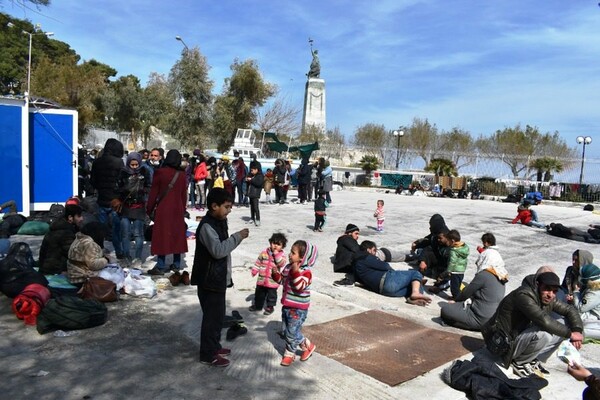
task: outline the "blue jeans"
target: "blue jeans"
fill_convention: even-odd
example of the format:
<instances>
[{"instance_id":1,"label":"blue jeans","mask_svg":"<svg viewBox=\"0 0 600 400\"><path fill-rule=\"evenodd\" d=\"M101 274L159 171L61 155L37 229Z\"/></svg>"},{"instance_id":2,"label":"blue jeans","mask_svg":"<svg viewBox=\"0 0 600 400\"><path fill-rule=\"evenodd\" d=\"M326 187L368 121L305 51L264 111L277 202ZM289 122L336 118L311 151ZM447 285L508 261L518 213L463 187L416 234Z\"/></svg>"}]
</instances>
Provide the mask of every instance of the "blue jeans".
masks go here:
<instances>
[{"instance_id":1,"label":"blue jeans","mask_svg":"<svg viewBox=\"0 0 600 400\"><path fill-rule=\"evenodd\" d=\"M131 220L125 217L121 217L121 223L122 245L123 252L126 257L130 257L131 234L133 234L135 245L135 254L134 258L141 259L143 247L144 239L144 220Z\"/></svg>"},{"instance_id":2,"label":"blue jeans","mask_svg":"<svg viewBox=\"0 0 600 400\"><path fill-rule=\"evenodd\" d=\"M103 223L108 227L109 219L112 225L112 243L117 257L123 256L123 250L121 236L121 231L120 216L110 207L99 207L99 211L98 218L99 222Z\"/></svg>"},{"instance_id":3,"label":"blue jeans","mask_svg":"<svg viewBox=\"0 0 600 400\"><path fill-rule=\"evenodd\" d=\"M283 328L286 345L286 350L295 353L298 349L300 345L305 339L301 331L302 326L307 316L308 310L296 309L297 308L282 307L282 316Z\"/></svg>"},{"instance_id":4,"label":"blue jeans","mask_svg":"<svg viewBox=\"0 0 600 400\"><path fill-rule=\"evenodd\" d=\"M422 281L423 277L419 271L413 270L399 271L401 270L389 270L386 274L382 292L380 294L391 297L410 297L412 294L412 281ZM423 293L423 289L421 285L420 292Z\"/></svg>"},{"instance_id":5,"label":"blue jeans","mask_svg":"<svg viewBox=\"0 0 600 400\"><path fill-rule=\"evenodd\" d=\"M236 181L235 186L237 190L238 196L238 204L243 204L247 203L247 200L245 194L245 182L243 181Z\"/></svg>"},{"instance_id":6,"label":"blue jeans","mask_svg":"<svg viewBox=\"0 0 600 400\"><path fill-rule=\"evenodd\" d=\"M156 267L161 270L166 270L170 269L166 267L166 255L158 255L157 258L157 262ZM180 269L181 261L181 254L173 254L173 263L177 269Z\"/></svg>"},{"instance_id":7,"label":"blue jeans","mask_svg":"<svg viewBox=\"0 0 600 400\"><path fill-rule=\"evenodd\" d=\"M454 298L457 298L461 292L460 287L464 278L464 274L451 274L450 279L450 285L451 293Z\"/></svg>"}]
</instances>

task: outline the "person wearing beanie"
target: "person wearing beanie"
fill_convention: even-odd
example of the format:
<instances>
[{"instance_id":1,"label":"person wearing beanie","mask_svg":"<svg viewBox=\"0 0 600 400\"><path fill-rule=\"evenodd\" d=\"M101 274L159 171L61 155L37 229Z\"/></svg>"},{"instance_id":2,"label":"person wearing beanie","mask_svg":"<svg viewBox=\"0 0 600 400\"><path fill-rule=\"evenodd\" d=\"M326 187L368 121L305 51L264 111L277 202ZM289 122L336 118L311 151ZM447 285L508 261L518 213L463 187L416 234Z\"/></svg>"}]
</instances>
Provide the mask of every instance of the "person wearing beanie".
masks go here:
<instances>
[{"instance_id":1,"label":"person wearing beanie","mask_svg":"<svg viewBox=\"0 0 600 400\"><path fill-rule=\"evenodd\" d=\"M576 349L582 348L583 338L583 321L575 308L558 300L556 294L560 285L560 278L549 267L541 267L538 272L524 278L521 286L510 293L501 301L495 313L482 328L482 332L486 346L491 353L500 357L505 368L512 367L514 373L522 378L534 374L541 376L548 371L542 365L558 347L563 340L569 339ZM564 324L552 317L553 312L566 318Z\"/></svg>"},{"instance_id":2,"label":"person wearing beanie","mask_svg":"<svg viewBox=\"0 0 600 400\"><path fill-rule=\"evenodd\" d=\"M584 327L585 338L600 339L600 268L594 264L590 263L580 267L580 278L581 286L580 290L573 293L573 303L575 307L580 312Z\"/></svg>"},{"instance_id":3,"label":"person wearing beanie","mask_svg":"<svg viewBox=\"0 0 600 400\"><path fill-rule=\"evenodd\" d=\"M356 225L350 223L346 227L344 234L337 239L337 246L333 264L334 272L344 273L346 274L345 278L334 282L334 286L349 286L354 285L355 280L354 275L354 269L353 265L354 257L360 250L358 242L358 239L360 231Z\"/></svg>"},{"instance_id":4,"label":"person wearing beanie","mask_svg":"<svg viewBox=\"0 0 600 400\"><path fill-rule=\"evenodd\" d=\"M310 304L310 288L312 281L312 269L315 265L318 255L317 246L303 240L298 240L292 245L289 257L289 263L280 272L272 271L272 278L283 285L283 290L281 302L282 306L282 318L285 343L285 351L280 365L289 366L295 359L298 349L302 352L300 360L304 361L308 360L316 348L315 344L302 335L302 326L307 317Z\"/></svg>"}]
</instances>

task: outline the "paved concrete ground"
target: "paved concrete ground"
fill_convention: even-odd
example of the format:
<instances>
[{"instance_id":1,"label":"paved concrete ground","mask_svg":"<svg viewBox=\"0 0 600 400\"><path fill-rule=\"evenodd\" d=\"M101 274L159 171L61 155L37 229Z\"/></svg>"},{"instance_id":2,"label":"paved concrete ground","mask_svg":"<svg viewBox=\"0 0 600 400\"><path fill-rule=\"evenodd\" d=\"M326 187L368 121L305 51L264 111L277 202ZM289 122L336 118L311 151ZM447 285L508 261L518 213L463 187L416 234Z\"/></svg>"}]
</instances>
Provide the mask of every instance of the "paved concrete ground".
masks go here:
<instances>
[{"instance_id":1,"label":"paved concrete ground","mask_svg":"<svg viewBox=\"0 0 600 400\"><path fill-rule=\"evenodd\" d=\"M402 299L386 298L357 287L334 287L331 282L343 276L333 273L329 258L335 253L335 242L348 222L361 227L361 238L373 240L379 245L399 250L408 250L412 241L427 234L429 217L436 212L442 214L450 228L458 229L471 249L470 261L465 280L471 280L475 271L476 248L482 234L489 231L495 234L511 277L507 290L515 289L524 277L543 265L553 265L561 278L574 250L581 248L598 255L597 246L552 237L541 229L509 224L516 213L516 205L487 201L401 196L370 190L349 189L334 193L325 233L312 233L313 213L311 204L261 205L262 227L248 225L249 209L235 208L229 219L230 233L247 226L251 229L250 236L233 254L235 287L227 293L228 310L239 310L244 317L249 333L225 345L232 347L231 366L222 370L197 363L201 315L194 286L163 289L154 299L142 299L123 296L121 302L109 304L110 318L105 326L78 332L71 337L58 338L49 334L42 336L13 317L7 297L0 298L0 373L3 378L1 398L80 399L148 399L229 398L394 399L414 398L465 399L465 395L446 386L438 376L448 364L398 386L390 387L317 353L307 362L296 362L288 368L278 366L284 342L275 334L279 326L279 312L268 316L247 311L253 295L255 280L248 270L261 249L267 246L270 235L276 231L284 232L290 241L303 239L315 242L319 249L319 260L314 271L313 294L307 325L321 323L371 309L378 309L410 319L429 327L479 337L477 333L463 331L440 325L438 304L444 299L436 295L431 306L423 307L409 305ZM565 371L565 365L553 356L548 363L550 385L541 392L545 399L579 399L585 385L572 379ZM581 210L581 206L568 207L543 204L536 207L541 220L583 228L590 223L600 223L600 216ZM373 214L377 199L385 199L386 217L385 233L376 232ZM586 345L582 351L585 365L600 366L600 345ZM192 265L194 242L190 241L190 251L185 259L189 269ZM410 268L404 262L393 265L398 269ZM148 258L144 268L153 267L152 259ZM487 356L484 349L478 355Z\"/></svg>"}]
</instances>

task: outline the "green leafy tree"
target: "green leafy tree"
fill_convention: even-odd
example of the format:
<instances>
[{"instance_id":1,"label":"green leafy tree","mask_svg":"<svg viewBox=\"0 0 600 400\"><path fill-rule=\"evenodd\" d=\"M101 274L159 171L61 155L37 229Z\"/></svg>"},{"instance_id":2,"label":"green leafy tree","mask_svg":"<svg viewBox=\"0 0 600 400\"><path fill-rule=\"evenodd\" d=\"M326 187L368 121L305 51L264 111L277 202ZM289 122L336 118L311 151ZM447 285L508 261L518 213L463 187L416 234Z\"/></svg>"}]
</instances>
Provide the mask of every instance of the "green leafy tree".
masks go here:
<instances>
[{"instance_id":1,"label":"green leafy tree","mask_svg":"<svg viewBox=\"0 0 600 400\"><path fill-rule=\"evenodd\" d=\"M223 151L229 148L233 142L237 129L253 126L257 119L258 108L263 106L268 99L276 93L276 87L263 79L256 61L251 59L241 62L236 58L231 66L232 76L226 79L223 91L215 100L214 114L214 128L218 142L218 149Z\"/></svg>"},{"instance_id":2,"label":"green leafy tree","mask_svg":"<svg viewBox=\"0 0 600 400\"><path fill-rule=\"evenodd\" d=\"M438 150L439 146L439 137L438 130L435 124L432 125L427 119L414 118L411 126L408 128L403 141L408 147L416 151L419 156L424 160L427 166Z\"/></svg>"},{"instance_id":3,"label":"green leafy tree","mask_svg":"<svg viewBox=\"0 0 600 400\"><path fill-rule=\"evenodd\" d=\"M23 94L27 89L27 75L29 52L29 36L22 32L38 32L33 36L31 54L32 73L42 58L46 57L55 62L67 56L75 57L77 63L80 57L65 43L48 37L29 21L16 19L4 13L0 13L0 50L0 89L2 93L7 93L12 90L16 94ZM40 96L33 81L31 81L31 94ZM13 24L12 28L8 26L9 22Z\"/></svg>"},{"instance_id":4,"label":"green leafy tree","mask_svg":"<svg viewBox=\"0 0 600 400\"><path fill-rule=\"evenodd\" d=\"M462 167L473 163L475 158L473 150L474 146L474 140L469 132L458 127L454 127L450 132L442 132L439 139L440 148L446 155L451 157L452 162L456 165L456 169L458 170Z\"/></svg>"},{"instance_id":5,"label":"green leafy tree","mask_svg":"<svg viewBox=\"0 0 600 400\"><path fill-rule=\"evenodd\" d=\"M174 111L170 116L166 129L167 133L169 133L184 146L190 145L203 147L209 140L210 135L212 104L213 98L212 93L213 81L209 79L208 74L210 68L206 60L197 47L192 49L186 49L182 52L182 56L171 69L169 76L169 84L175 100Z\"/></svg>"},{"instance_id":6,"label":"green leafy tree","mask_svg":"<svg viewBox=\"0 0 600 400\"><path fill-rule=\"evenodd\" d=\"M144 147L147 147L153 131L152 127L156 127L163 130L167 130L167 123L175 112L175 100L173 92L170 90L169 83L166 77L162 74L152 73L146 86L142 91L142 98L140 106L141 134Z\"/></svg>"},{"instance_id":7,"label":"green leafy tree","mask_svg":"<svg viewBox=\"0 0 600 400\"><path fill-rule=\"evenodd\" d=\"M366 176L366 182L367 186L371 185L371 173L379 168L379 161L376 156L370 155L364 155L359 162L359 167L365 172Z\"/></svg>"},{"instance_id":8,"label":"green leafy tree","mask_svg":"<svg viewBox=\"0 0 600 400\"><path fill-rule=\"evenodd\" d=\"M76 109L78 113L80 138L85 137L88 125L101 120L102 110L98 108L98 98L107 88L105 76L99 70L76 64L76 57L66 56L54 63L48 57L43 57L32 74L32 87L35 86L37 95L57 102L63 106Z\"/></svg>"},{"instance_id":9,"label":"green leafy tree","mask_svg":"<svg viewBox=\"0 0 600 400\"><path fill-rule=\"evenodd\" d=\"M432 159L430 163L424 168L425 171L430 172L434 172L436 176L458 176L458 171L455 164L452 160L445 159L439 158L435 158L437 159Z\"/></svg>"},{"instance_id":10,"label":"green leafy tree","mask_svg":"<svg viewBox=\"0 0 600 400\"><path fill-rule=\"evenodd\" d=\"M528 125L523 129L520 124L515 125L517 126L504 128L503 130L497 130L491 137L487 138L480 137L476 143L480 151L495 156L509 167L514 177L517 179L522 172L527 176L530 174L530 163L533 158L550 156L557 157L574 156L574 150L569 148L564 140L559 136L558 132L541 134L538 128Z\"/></svg>"},{"instance_id":11,"label":"green leafy tree","mask_svg":"<svg viewBox=\"0 0 600 400\"><path fill-rule=\"evenodd\" d=\"M559 160L555 158L547 157L536 158L531 164L531 167L537 170L536 175L536 180L548 182L552 180L553 172L557 172L559 173L563 171L564 167L563 163Z\"/></svg>"},{"instance_id":12,"label":"green leafy tree","mask_svg":"<svg viewBox=\"0 0 600 400\"><path fill-rule=\"evenodd\" d=\"M369 155L375 156L383 159L385 165L386 153L386 148L391 146L390 142L391 136L383 124L368 123L356 128L352 141L357 146L363 147L365 152Z\"/></svg>"},{"instance_id":13,"label":"green leafy tree","mask_svg":"<svg viewBox=\"0 0 600 400\"><path fill-rule=\"evenodd\" d=\"M114 117L120 130L129 131L139 129L141 122L140 116L141 106L141 88L139 79L131 74L127 76L121 77L110 85L111 89L115 91L118 100L117 107Z\"/></svg>"}]
</instances>

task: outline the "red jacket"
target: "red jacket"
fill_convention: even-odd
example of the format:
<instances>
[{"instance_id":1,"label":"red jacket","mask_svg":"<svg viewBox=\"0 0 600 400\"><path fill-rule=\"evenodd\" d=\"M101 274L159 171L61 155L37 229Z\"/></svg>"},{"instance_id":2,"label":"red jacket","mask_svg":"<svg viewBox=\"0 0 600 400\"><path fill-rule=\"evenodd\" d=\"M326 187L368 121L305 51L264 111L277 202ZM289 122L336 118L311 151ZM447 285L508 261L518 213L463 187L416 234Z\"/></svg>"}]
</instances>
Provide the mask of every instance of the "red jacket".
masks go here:
<instances>
[{"instance_id":1,"label":"red jacket","mask_svg":"<svg viewBox=\"0 0 600 400\"><path fill-rule=\"evenodd\" d=\"M532 220L532 215L530 210L526 209L524 210L520 210L517 215L512 221L513 224L516 224L519 220L522 224L526 225L529 225Z\"/></svg>"},{"instance_id":2,"label":"red jacket","mask_svg":"<svg viewBox=\"0 0 600 400\"><path fill-rule=\"evenodd\" d=\"M206 179L207 175L208 175L205 162L201 162L201 163L197 165L194 171L194 178L195 182L199 182L202 180Z\"/></svg>"}]
</instances>

